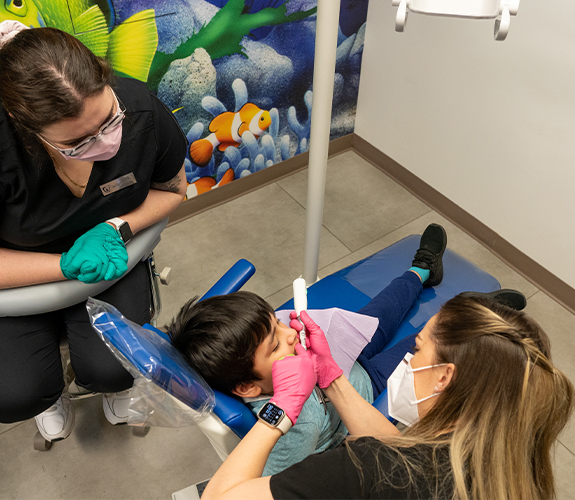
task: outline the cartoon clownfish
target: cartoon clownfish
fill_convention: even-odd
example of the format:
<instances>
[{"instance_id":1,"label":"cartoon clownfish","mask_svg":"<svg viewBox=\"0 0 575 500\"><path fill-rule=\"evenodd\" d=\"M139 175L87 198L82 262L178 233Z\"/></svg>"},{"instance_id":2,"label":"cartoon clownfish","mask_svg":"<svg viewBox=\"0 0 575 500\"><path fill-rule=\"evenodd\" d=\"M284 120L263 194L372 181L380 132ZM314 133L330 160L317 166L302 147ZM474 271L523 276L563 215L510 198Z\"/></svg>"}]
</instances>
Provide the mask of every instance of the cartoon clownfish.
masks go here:
<instances>
[{"instance_id":1,"label":"cartoon clownfish","mask_svg":"<svg viewBox=\"0 0 575 500\"><path fill-rule=\"evenodd\" d=\"M271 117L269 111L262 110L253 103L246 103L237 113L229 112L225 112L218 115L210 122L209 129L211 133L208 137L194 141L190 147L190 156L192 161L199 166L204 166L208 164L216 147L221 151L225 151L228 146L239 146L242 142L242 135L249 130L257 139L268 129L271 124Z\"/></svg>"}]
</instances>

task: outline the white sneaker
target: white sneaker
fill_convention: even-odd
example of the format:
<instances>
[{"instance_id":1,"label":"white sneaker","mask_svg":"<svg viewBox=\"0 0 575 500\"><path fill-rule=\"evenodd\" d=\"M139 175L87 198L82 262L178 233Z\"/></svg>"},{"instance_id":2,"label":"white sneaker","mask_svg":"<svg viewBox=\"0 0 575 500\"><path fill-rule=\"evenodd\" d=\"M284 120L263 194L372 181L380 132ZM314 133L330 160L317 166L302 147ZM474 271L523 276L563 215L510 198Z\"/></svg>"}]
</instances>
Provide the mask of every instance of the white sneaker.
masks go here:
<instances>
[{"instance_id":1,"label":"white sneaker","mask_svg":"<svg viewBox=\"0 0 575 500\"><path fill-rule=\"evenodd\" d=\"M73 406L71 403L69 393L63 392L61 396L53 406L35 417L38 430L45 439L50 442L67 438L70 434L74 425L75 415Z\"/></svg>"},{"instance_id":2,"label":"white sneaker","mask_svg":"<svg viewBox=\"0 0 575 500\"><path fill-rule=\"evenodd\" d=\"M131 399L130 394L131 389L126 390L118 393L103 394L103 406L105 415L108 421L114 425L126 423L128 422L128 410Z\"/></svg>"}]
</instances>

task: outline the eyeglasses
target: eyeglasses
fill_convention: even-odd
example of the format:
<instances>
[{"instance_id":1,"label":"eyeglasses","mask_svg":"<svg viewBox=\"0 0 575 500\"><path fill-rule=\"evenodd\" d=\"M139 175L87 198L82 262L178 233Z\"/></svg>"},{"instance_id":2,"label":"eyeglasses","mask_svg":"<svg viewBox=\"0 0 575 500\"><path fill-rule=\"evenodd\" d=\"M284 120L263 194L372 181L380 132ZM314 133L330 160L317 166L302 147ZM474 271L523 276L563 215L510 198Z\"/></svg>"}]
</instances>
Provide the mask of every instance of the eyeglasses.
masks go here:
<instances>
[{"instance_id":1,"label":"eyeglasses","mask_svg":"<svg viewBox=\"0 0 575 500\"><path fill-rule=\"evenodd\" d=\"M99 132L95 135L90 136L81 141L78 145L71 148L63 149L59 148L43 137L38 134L40 138L50 146L64 155L73 158L78 156L90 149L100 136L105 134L111 131L124 120L126 108L112 89L112 92L115 98L118 108L113 117L100 127Z\"/></svg>"}]
</instances>

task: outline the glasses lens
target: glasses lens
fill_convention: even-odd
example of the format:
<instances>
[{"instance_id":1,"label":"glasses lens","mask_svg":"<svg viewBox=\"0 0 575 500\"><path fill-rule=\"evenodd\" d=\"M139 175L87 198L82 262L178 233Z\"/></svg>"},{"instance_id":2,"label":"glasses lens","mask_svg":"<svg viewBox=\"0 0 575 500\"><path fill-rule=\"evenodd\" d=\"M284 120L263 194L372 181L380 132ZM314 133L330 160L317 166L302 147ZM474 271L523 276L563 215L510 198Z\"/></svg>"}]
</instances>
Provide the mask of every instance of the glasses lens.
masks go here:
<instances>
[{"instance_id":1,"label":"glasses lens","mask_svg":"<svg viewBox=\"0 0 575 500\"><path fill-rule=\"evenodd\" d=\"M84 152L91 148L91 147L96 141L98 136L92 136L77 146L73 148L66 150L61 151L67 156L74 157L78 156Z\"/></svg>"}]
</instances>

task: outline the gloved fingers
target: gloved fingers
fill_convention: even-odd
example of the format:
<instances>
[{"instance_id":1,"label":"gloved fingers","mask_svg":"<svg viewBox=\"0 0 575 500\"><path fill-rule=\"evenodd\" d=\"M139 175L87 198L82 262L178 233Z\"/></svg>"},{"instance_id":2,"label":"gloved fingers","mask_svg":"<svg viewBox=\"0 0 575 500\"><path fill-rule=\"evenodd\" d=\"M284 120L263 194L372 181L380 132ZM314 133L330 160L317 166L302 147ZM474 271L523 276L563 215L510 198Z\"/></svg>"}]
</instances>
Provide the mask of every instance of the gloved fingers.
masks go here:
<instances>
[{"instance_id":1,"label":"gloved fingers","mask_svg":"<svg viewBox=\"0 0 575 500\"><path fill-rule=\"evenodd\" d=\"M85 261L82 265L80 269L80 273L78 276L79 280L85 283L97 283L103 279L108 268L109 262L95 261Z\"/></svg>"},{"instance_id":2,"label":"gloved fingers","mask_svg":"<svg viewBox=\"0 0 575 500\"><path fill-rule=\"evenodd\" d=\"M69 280L76 279L79 272L79 268L75 273L74 270L69 268L68 265L69 260L68 257L68 252L64 252L61 256L60 263L60 268L65 278Z\"/></svg>"},{"instance_id":3,"label":"gloved fingers","mask_svg":"<svg viewBox=\"0 0 575 500\"><path fill-rule=\"evenodd\" d=\"M128 268L127 263L120 259L113 257L110 260L110 266L108 270L104 279L109 281L117 279L124 275Z\"/></svg>"},{"instance_id":4,"label":"gloved fingers","mask_svg":"<svg viewBox=\"0 0 575 500\"><path fill-rule=\"evenodd\" d=\"M320 327L314 322L308 314L304 309L300 314L300 318L310 334L313 335L324 335L324 333Z\"/></svg>"},{"instance_id":5,"label":"gloved fingers","mask_svg":"<svg viewBox=\"0 0 575 500\"><path fill-rule=\"evenodd\" d=\"M297 319L297 313L295 311L291 311L289 316L291 320L296 319Z\"/></svg>"},{"instance_id":6,"label":"gloved fingers","mask_svg":"<svg viewBox=\"0 0 575 500\"><path fill-rule=\"evenodd\" d=\"M297 331L298 333L302 331L304 328L303 324L297 319L292 319L289 324L290 328L291 328Z\"/></svg>"}]
</instances>

